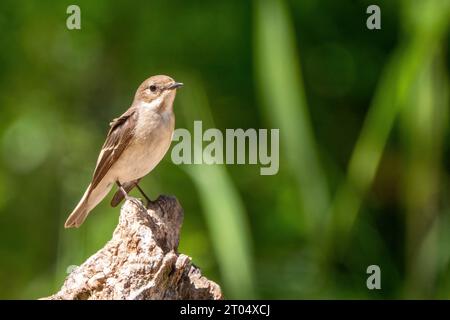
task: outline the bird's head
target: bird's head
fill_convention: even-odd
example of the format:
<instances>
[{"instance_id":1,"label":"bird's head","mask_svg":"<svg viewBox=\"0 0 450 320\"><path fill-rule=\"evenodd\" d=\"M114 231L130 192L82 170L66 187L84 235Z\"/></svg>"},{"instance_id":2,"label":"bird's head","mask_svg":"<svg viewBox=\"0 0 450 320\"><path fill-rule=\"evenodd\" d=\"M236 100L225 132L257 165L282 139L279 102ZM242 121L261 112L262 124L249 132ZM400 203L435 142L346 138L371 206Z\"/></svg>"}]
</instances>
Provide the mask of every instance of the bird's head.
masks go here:
<instances>
[{"instance_id":1,"label":"bird's head","mask_svg":"<svg viewBox=\"0 0 450 320\"><path fill-rule=\"evenodd\" d=\"M159 110L163 110L167 108L172 106L176 93L176 89L184 85L183 83L177 82L170 77L165 75L157 75L151 77L147 79L140 85L135 94L134 103L137 103L147 107L155 108Z\"/></svg>"}]
</instances>

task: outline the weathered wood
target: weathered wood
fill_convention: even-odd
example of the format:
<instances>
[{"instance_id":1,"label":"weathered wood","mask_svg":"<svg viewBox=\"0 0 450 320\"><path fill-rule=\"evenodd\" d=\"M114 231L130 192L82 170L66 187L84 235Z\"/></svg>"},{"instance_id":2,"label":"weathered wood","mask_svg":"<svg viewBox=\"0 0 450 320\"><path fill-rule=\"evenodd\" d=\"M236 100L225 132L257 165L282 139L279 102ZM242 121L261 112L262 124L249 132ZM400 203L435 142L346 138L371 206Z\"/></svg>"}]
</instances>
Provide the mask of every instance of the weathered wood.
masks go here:
<instances>
[{"instance_id":1,"label":"weathered wood","mask_svg":"<svg viewBox=\"0 0 450 320\"><path fill-rule=\"evenodd\" d=\"M190 257L177 252L179 237L183 219L183 210L175 197L160 196L153 207L146 210L140 205L137 199L126 201L122 208L118 225L114 232L111 240L101 249L73 271L66 279L60 291L46 299L158 299L223 299L220 287L215 283L202 276L200 270L192 264Z\"/></svg>"}]
</instances>

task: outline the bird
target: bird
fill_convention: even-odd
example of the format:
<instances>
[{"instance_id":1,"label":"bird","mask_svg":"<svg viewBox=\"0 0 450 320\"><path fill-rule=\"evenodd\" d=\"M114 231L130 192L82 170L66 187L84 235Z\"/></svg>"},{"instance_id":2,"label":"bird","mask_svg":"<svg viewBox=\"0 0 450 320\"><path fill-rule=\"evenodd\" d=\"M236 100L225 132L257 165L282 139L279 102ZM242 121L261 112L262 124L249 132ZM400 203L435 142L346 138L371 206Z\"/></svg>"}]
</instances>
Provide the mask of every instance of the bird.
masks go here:
<instances>
[{"instance_id":1,"label":"bird","mask_svg":"<svg viewBox=\"0 0 450 320\"><path fill-rule=\"evenodd\" d=\"M115 207L124 199L135 201L137 200L127 195L135 186L148 202L152 202L139 185L140 180L154 169L163 158L170 146L175 126L175 117L173 109L173 105L177 89L183 86L182 82L177 82L167 75L156 75L148 78L138 87L131 105L127 111L110 122L110 127L105 141L101 149L91 181L80 201L65 222L65 228L79 227L85 220L88 215L106 196L115 184L118 188L111 202L111 206Z\"/></svg>"}]
</instances>

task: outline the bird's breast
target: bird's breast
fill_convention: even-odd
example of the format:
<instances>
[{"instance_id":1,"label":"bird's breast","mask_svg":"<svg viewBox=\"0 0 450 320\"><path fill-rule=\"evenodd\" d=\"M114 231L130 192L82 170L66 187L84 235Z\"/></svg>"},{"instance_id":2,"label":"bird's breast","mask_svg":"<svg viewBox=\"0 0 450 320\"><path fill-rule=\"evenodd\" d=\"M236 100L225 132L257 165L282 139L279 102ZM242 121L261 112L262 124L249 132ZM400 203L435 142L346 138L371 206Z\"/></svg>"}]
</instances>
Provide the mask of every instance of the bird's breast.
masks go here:
<instances>
[{"instance_id":1,"label":"bird's breast","mask_svg":"<svg viewBox=\"0 0 450 320\"><path fill-rule=\"evenodd\" d=\"M122 183L140 178L152 171L161 160L169 149L173 134L175 121L173 113L163 115L152 112L144 112L139 114L133 138L129 145L124 151L117 164L119 175L117 179Z\"/></svg>"}]
</instances>

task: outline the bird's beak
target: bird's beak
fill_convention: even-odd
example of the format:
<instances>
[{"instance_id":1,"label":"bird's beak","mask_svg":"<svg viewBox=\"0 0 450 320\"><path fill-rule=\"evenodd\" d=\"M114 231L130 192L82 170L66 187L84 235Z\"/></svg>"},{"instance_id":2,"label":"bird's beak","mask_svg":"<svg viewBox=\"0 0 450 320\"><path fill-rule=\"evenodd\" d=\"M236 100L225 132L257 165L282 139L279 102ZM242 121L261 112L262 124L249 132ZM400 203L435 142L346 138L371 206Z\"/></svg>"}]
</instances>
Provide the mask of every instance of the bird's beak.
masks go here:
<instances>
[{"instance_id":1,"label":"bird's beak","mask_svg":"<svg viewBox=\"0 0 450 320\"><path fill-rule=\"evenodd\" d=\"M171 90L176 89L183 86L183 83L179 82L175 82L166 87L167 90Z\"/></svg>"}]
</instances>

